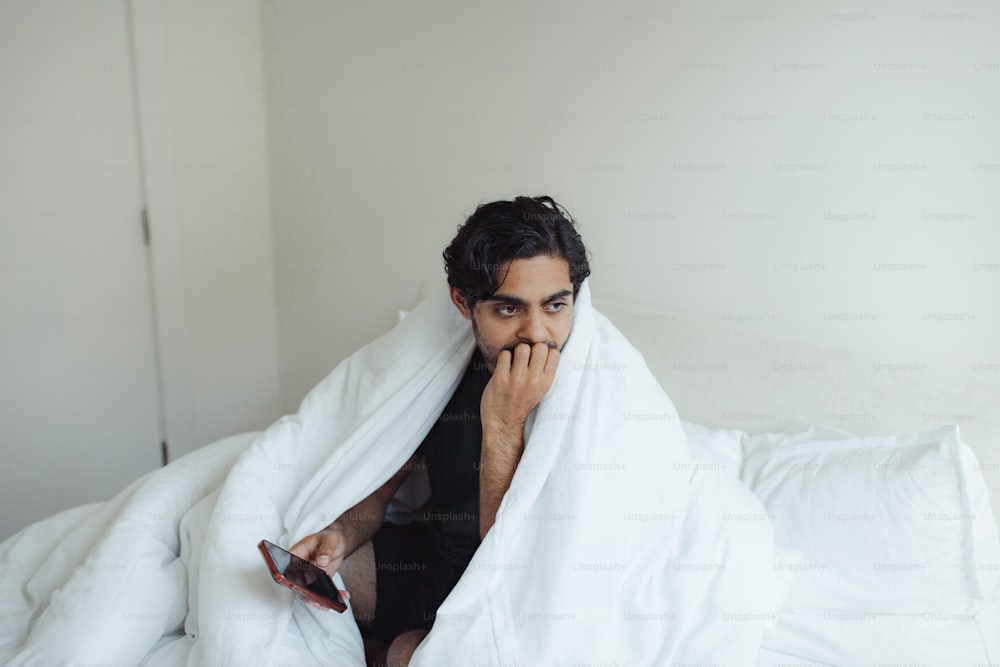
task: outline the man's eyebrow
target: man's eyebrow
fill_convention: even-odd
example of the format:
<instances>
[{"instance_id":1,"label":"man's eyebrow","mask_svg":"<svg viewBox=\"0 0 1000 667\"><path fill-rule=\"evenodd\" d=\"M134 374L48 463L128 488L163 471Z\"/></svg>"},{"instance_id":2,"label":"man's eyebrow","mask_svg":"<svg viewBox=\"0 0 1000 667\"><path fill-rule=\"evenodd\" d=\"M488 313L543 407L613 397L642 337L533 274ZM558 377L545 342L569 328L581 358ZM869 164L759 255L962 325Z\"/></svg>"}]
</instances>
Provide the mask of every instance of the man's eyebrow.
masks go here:
<instances>
[{"instance_id":1,"label":"man's eyebrow","mask_svg":"<svg viewBox=\"0 0 1000 667\"><path fill-rule=\"evenodd\" d=\"M515 296L501 293L497 293L487 298L483 301L496 302L502 302L520 306L525 306L529 305L527 301ZM542 304L572 295L572 291L565 289L544 298L540 303Z\"/></svg>"}]
</instances>

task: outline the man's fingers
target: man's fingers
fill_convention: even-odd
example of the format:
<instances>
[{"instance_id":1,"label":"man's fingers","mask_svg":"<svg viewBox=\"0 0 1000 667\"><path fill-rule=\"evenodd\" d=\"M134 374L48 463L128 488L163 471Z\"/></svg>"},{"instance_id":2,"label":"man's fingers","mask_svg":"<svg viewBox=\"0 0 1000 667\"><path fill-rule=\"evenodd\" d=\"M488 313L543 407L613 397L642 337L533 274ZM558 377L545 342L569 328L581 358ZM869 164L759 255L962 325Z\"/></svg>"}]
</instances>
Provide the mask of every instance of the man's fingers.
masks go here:
<instances>
[{"instance_id":1,"label":"man's fingers","mask_svg":"<svg viewBox=\"0 0 1000 667\"><path fill-rule=\"evenodd\" d=\"M520 342L500 351L497 356L496 367L481 400L481 410L484 423L496 428L518 423L523 424L528 415L535 409L552 384L560 355L559 351L545 342L530 343Z\"/></svg>"},{"instance_id":2,"label":"man's fingers","mask_svg":"<svg viewBox=\"0 0 1000 667\"><path fill-rule=\"evenodd\" d=\"M329 539L322 539L320 543L315 551L314 556L316 564L323 566L327 566L336 555L335 550L335 546Z\"/></svg>"},{"instance_id":3,"label":"man's fingers","mask_svg":"<svg viewBox=\"0 0 1000 667\"><path fill-rule=\"evenodd\" d=\"M296 556L305 560L310 560L317 547L319 540L317 534L311 534L301 540L288 550L289 552Z\"/></svg>"},{"instance_id":4,"label":"man's fingers","mask_svg":"<svg viewBox=\"0 0 1000 667\"><path fill-rule=\"evenodd\" d=\"M559 351L555 348L549 347L545 342L538 342L533 344L519 343L513 348L513 352L506 354L508 350L502 350L498 356L497 369L511 372L521 369L528 370L540 375L552 375L559 358Z\"/></svg>"},{"instance_id":5,"label":"man's fingers","mask_svg":"<svg viewBox=\"0 0 1000 667\"><path fill-rule=\"evenodd\" d=\"M329 571L331 564L339 565L338 561L342 558L343 544L342 538L339 533L331 531L321 532L321 538L317 547L313 555L315 563L321 567Z\"/></svg>"},{"instance_id":6,"label":"man's fingers","mask_svg":"<svg viewBox=\"0 0 1000 667\"><path fill-rule=\"evenodd\" d=\"M560 357L560 353L558 349L550 348L547 355L543 371L546 376L554 376Z\"/></svg>"},{"instance_id":7,"label":"man's fingers","mask_svg":"<svg viewBox=\"0 0 1000 667\"><path fill-rule=\"evenodd\" d=\"M529 367L535 369L542 371L546 369L549 357L554 350L543 342L537 342L532 345L531 350L531 359Z\"/></svg>"},{"instance_id":8,"label":"man's fingers","mask_svg":"<svg viewBox=\"0 0 1000 667\"><path fill-rule=\"evenodd\" d=\"M505 372L509 372L512 362L512 352L505 350L501 350L498 355L495 370L501 370Z\"/></svg>"},{"instance_id":9,"label":"man's fingers","mask_svg":"<svg viewBox=\"0 0 1000 667\"><path fill-rule=\"evenodd\" d=\"M532 347L526 343L519 343L514 349L514 356L512 364L512 367L525 368L529 366L529 361L532 355Z\"/></svg>"}]
</instances>

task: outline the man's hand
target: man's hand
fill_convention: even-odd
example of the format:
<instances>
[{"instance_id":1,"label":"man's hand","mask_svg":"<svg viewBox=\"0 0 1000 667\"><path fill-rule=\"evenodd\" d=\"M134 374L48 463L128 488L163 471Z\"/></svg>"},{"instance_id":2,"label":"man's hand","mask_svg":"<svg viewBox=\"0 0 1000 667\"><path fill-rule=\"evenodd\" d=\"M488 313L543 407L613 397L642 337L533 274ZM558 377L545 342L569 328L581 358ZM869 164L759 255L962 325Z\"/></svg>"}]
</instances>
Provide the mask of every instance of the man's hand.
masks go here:
<instances>
[{"instance_id":1,"label":"man's hand","mask_svg":"<svg viewBox=\"0 0 1000 667\"><path fill-rule=\"evenodd\" d=\"M414 467L420 456L419 448L390 479L364 499L345 512L325 529L305 537L292 547L289 551L302 559L313 562L332 577L341 567L345 560L370 541L381 526L385 517L387 505L405 478ZM352 580L353 562L349 560L347 571L340 573L346 585L358 587L358 602L363 606L368 599L374 601L375 591L373 587L374 577ZM351 596L345 591L339 591L345 600ZM322 609L326 607L310 602L315 607Z\"/></svg>"},{"instance_id":2,"label":"man's hand","mask_svg":"<svg viewBox=\"0 0 1000 667\"><path fill-rule=\"evenodd\" d=\"M347 555L347 540L344 530L335 523L321 531L307 536L290 548L289 552L298 557L311 562L323 569L332 578L339 569L344 559ZM300 595L301 599L317 609L331 609L305 597ZM345 601L351 597L348 591L340 590L341 598Z\"/></svg>"},{"instance_id":3,"label":"man's hand","mask_svg":"<svg viewBox=\"0 0 1000 667\"><path fill-rule=\"evenodd\" d=\"M480 468L480 539L484 537L495 521L496 511L509 486L522 454L524 445L523 430L526 419L550 387L554 377L560 354L543 343L531 345L519 344L512 353L506 350L500 352L493 375L484 391L481 403L481 416L483 435Z\"/></svg>"},{"instance_id":4,"label":"man's hand","mask_svg":"<svg viewBox=\"0 0 1000 667\"><path fill-rule=\"evenodd\" d=\"M343 530L334 523L325 529L307 536L289 549L292 554L318 565L331 577L336 573L347 554L347 543L346 536Z\"/></svg>"},{"instance_id":5,"label":"man's hand","mask_svg":"<svg viewBox=\"0 0 1000 667\"><path fill-rule=\"evenodd\" d=\"M494 372L484 391L481 403L481 416L484 432L510 432L516 429L521 430L529 414L538 404L551 385L556 371L560 355L557 349L550 348L544 343L539 342L530 346L526 343L518 344L512 353L505 349L499 353Z\"/></svg>"}]
</instances>

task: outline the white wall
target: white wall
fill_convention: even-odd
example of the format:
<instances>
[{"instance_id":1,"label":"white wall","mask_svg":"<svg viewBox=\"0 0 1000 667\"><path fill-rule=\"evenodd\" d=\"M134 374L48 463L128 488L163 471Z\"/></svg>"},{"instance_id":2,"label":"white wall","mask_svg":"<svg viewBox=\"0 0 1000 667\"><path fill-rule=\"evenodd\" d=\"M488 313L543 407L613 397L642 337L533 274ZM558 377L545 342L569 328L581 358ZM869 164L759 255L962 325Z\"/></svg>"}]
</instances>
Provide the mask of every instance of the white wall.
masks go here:
<instances>
[{"instance_id":1,"label":"white wall","mask_svg":"<svg viewBox=\"0 0 1000 667\"><path fill-rule=\"evenodd\" d=\"M997 7L959 1L944 9L900 2L863 5L772 3L750 10L739 4L456 3L452 6L331 2L133 0L135 14L150 20L162 43L139 40L138 52L160 51L152 80L140 76L155 259L168 400L174 456L213 439L270 424L347 354L393 324L395 308L411 304L425 286L443 281L440 254L461 221L481 202L522 193L551 193L575 212L593 256L594 294L861 349L887 363L922 365L1000 385L1000 331L996 303L1000 290L1000 159L996 116L1000 107L1000 45L995 38Z\"/></svg>"},{"instance_id":2,"label":"white wall","mask_svg":"<svg viewBox=\"0 0 1000 667\"><path fill-rule=\"evenodd\" d=\"M235 0L207 2L172 0L162 3L166 71L175 198L171 233L176 235L177 249L173 267L180 279L186 333L176 339L182 349L175 363L187 365L193 441L171 443L174 456L233 433L264 428L280 416L273 259L270 222L266 127L258 4ZM153 243L157 242L157 208L153 207Z\"/></svg>"},{"instance_id":3,"label":"white wall","mask_svg":"<svg viewBox=\"0 0 1000 667\"><path fill-rule=\"evenodd\" d=\"M4 165L0 214L0 245L6 252L4 301L10 325L3 328L3 364L10 372L0 374L0 395L7 396L8 418L0 428L9 502L0 503L0 538L60 508L110 497L133 478L160 465L160 442L164 431L174 458L223 436L267 426L280 415L275 304L259 5L240 1L139 0L80 4L75 0L57 0L40 5L26 1L3 4L8 36L2 43L6 62L16 63L4 80L0 101ZM150 211L152 243L147 254L140 225L140 209Z\"/></svg>"},{"instance_id":4,"label":"white wall","mask_svg":"<svg viewBox=\"0 0 1000 667\"><path fill-rule=\"evenodd\" d=\"M575 213L593 257L595 296L641 303L865 350L888 363L916 364L993 381L1000 376L1000 323L995 305L1000 289L1000 156L996 139L1000 89L1000 43L995 38L997 7L964 1L942 7L904 2L854 5L774 2L752 7L739 3L366 3L304 1L262 4L283 405L288 411L338 360L391 325L393 309L410 303L421 280L443 281L440 252L476 203L523 193L553 195Z\"/></svg>"},{"instance_id":5,"label":"white wall","mask_svg":"<svg viewBox=\"0 0 1000 667\"><path fill-rule=\"evenodd\" d=\"M140 224L141 192L133 108L125 5L117 1L81 4L65 0L55 21L54 3L0 1L0 283L0 540L31 522L73 504L94 501L160 465L161 427L153 330L149 297L148 254Z\"/></svg>"}]
</instances>

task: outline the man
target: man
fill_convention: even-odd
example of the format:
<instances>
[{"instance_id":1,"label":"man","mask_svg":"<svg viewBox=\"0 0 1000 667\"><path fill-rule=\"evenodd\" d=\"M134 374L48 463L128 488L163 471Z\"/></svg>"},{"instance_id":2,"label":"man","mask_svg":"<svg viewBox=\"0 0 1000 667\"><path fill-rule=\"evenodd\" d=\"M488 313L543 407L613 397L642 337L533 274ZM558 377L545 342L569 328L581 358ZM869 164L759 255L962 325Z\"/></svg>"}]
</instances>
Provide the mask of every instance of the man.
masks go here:
<instances>
[{"instance_id":1,"label":"man","mask_svg":"<svg viewBox=\"0 0 1000 667\"><path fill-rule=\"evenodd\" d=\"M339 571L350 594L353 611L365 637L368 664L405 664L432 625L436 610L460 578L480 542L493 525L498 508L522 456L524 423L552 384L560 354L572 330L574 302L583 281L590 274L586 250L569 214L550 197L522 198L481 205L463 225L443 255L452 302L470 323L478 347L450 402L413 457L382 486L319 533L306 536L291 551L318 564L331 574ZM384 521L387 506L408 473L425 460L431 491L429 522L398 526Z\"/></svg>"}]
</instances>

